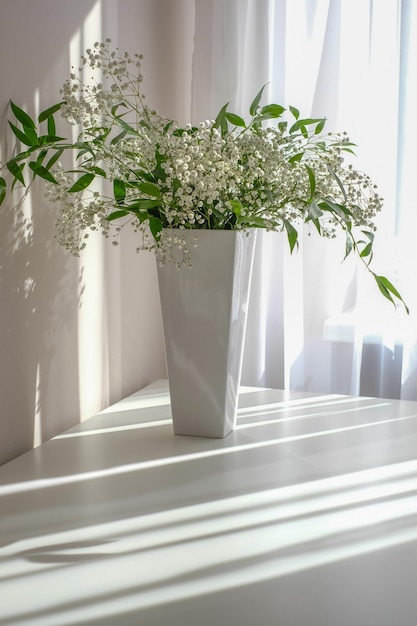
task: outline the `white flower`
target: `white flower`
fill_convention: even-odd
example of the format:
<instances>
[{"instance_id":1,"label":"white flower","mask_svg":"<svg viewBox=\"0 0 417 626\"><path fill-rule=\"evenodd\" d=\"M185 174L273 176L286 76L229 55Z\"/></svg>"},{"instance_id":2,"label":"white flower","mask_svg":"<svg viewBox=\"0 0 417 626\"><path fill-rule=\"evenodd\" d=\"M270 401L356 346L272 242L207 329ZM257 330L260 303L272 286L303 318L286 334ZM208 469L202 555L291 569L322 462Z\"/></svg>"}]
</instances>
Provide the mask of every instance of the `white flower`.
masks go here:
<instances>
[{"instance_id":1,"label":"white flower","mask_svg":"<svg viewBox=\"0 0 417 626\"><path fill-rule=\"evenodd\" d=\"M375 229L374 220L383 203L370 177L343 163L343 156L350 144L347 134L323 134L313 125L291 130L294 120L286 126L283 118L267 121L268 127L256 122L256 114L247 121L246 127L206 119L195 125L188 123L182 128L174 121L165 119L147 105L142 88L142 55L133 56L110 49L110 40L95 43L82 58L80 74L72 73L61 89L63 118L71 124L79 125L82 131L75 145L67 149L76 159L67 172L57 163L50 169L59 185L48 184L48 196L60 208L58 235L60 242L76 255L84 246L89 230L99 230L107 237L114 232L116 238L125 224L129 224L140 237L138 249L168 249L166 241L150 235L147 225L185 229L200 227L247 229L255 224L270 230L283 230L311 221L323 236L333 237L337 228L350 236L354 227L371 232ZM103 187L88 186L77 194L69 190L83 173L99 177ZM88 69L94 72L90 83L83 81ZM178 235L176 245L183 240Z\"/></svg>"}]
</instances>

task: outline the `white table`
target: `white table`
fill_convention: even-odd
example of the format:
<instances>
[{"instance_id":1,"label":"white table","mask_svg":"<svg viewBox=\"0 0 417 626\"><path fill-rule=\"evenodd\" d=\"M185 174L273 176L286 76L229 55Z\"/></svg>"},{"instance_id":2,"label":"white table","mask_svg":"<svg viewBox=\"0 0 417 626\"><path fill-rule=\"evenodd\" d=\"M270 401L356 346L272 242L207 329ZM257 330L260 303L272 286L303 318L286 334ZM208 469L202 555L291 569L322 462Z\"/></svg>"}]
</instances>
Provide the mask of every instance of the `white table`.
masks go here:
<instances>
[{"instance_id":1,"label":"white table","mask_svg":"<svg viewBox=\"0 0 417 626\"><path fill-rule=\"evenodd\" d=\"M0 626L58 626L69 625L110 626L417 626L417 403L243 388L236 431L222 441L172 435L167 382L160 381L0 468Z\"/></svg>"}]
</instances>

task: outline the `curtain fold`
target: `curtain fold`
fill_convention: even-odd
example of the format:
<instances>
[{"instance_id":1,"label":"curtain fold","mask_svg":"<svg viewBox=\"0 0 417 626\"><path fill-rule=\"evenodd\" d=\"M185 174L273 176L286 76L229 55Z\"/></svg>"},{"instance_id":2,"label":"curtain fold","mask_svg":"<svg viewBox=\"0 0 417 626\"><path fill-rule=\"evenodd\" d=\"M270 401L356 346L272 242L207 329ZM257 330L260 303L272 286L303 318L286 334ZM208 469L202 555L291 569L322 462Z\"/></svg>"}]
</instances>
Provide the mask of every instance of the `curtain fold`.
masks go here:
<instances>
[{"instance_id":1,"label":"curtain fold","mask_svg":"<svg viewBox=\"0 0 417 626\"><path fill-rule=\"evenodd\" d=\"M417 290L413 280L417 263L414 243L415 217L413 189L414 111L417 90L413 89L417 74L417 12L412 0L387 0L383 3L364 0L196 0L192 95L192 121L216 115L220 107L230 100L230 109L245 117L252 98L266 82L265 100L296 106L304 116L326 117L329 131L345 131L358 146L355 167L365 170L377 184L386 204L378 222L378 234L373 267L378 274L386 275L396 284L411 307L409 318L383 300L370 276L355 259L344 260L344 240L324 241L305 230L299 252L291 256L283 234L262 233L257 246L242 379L242 383L321 392L344 393L417 399Z\"/></svg>"}]
</instances>

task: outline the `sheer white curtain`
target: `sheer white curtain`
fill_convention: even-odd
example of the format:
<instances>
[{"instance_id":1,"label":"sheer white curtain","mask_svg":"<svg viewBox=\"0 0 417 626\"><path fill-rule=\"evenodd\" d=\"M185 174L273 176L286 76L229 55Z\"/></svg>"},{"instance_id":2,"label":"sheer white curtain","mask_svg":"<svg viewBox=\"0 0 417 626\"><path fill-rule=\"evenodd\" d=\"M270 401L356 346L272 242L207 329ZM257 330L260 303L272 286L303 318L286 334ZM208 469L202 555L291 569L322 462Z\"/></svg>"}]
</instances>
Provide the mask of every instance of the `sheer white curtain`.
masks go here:
<instances>
[{"instance_id":1,"label":"sheer white curtain","mask_svg":"<svg viewBox=\"0 0 417 626\"><path fill-rule=\"evenodd\" d=\"M413 237L415 229L413 154L416 139L413 119L417 97L414 83L417 79L417 10L412 0L196 0L192 103L193 121L214 115L226 101L230 101L230 109L244 115L260 87L266 83L265 100L295 105L306 115L328 117L328 130L345 130L358 145L356 167L366 170L376 182L385 201L385 208L378 221L378 239L374 259L374 271L388 276L399 287L411 308L409 318L383 300L370 276L352 258L343 263L344 241L325 242L306 233L298 254L290 256L284 237L278 234L262 234L257 249L243 373L243 383L325 392L346 393L417 399L417 289L414 279L417 262Z\"/></svg>"}]
</instances>

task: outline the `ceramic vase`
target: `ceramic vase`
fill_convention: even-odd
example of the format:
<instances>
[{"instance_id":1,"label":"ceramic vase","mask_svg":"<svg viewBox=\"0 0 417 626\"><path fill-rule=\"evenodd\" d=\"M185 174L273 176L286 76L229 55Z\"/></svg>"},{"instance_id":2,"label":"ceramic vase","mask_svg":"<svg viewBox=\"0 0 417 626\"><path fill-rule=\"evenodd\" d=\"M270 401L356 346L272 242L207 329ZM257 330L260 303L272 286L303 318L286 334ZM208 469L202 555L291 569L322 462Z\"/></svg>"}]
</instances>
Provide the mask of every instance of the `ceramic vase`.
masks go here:
<instances>
[{"instance_id":1,"label":"ceramic vase","mask_svg":"<svg viewBox=\"0 0 417 626\"><path fill-rule=\"evenodd\" d=\"M249 296L256 235L256 228L246 231L206 230L191 230L184 234L190 261L179 268L169 257L163 265L158 264L158 275L174 433L180 435L222 438L235 429ZM166 229L164 236L175 237L179 231Z\"/></svg>"}]
</instances>

